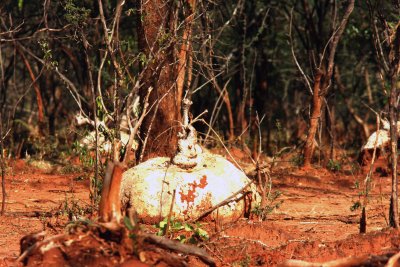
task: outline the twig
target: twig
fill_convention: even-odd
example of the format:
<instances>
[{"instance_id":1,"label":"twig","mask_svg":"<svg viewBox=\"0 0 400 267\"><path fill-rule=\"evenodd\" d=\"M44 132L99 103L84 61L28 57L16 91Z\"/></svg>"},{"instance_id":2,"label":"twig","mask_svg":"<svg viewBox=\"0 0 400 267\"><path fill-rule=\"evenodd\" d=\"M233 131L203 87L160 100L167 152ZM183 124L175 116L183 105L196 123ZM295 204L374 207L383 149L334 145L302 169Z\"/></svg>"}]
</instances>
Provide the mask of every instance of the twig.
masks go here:
<instances>
[{"instance_id":1,"label":"twig","mask_svg":"<svg viewBox=\"0 0 400 267\"><path fill-rule=\"evenodd\" d=\"M169 212L167 220L167 224L166 226L164 235L167 235L169 230L171 219L173 208L175 200L175 198L176 190L174 189L173 191L171 203Z\"/></svg>"},{"instance_id":2,"label":"twig","mask_svg":"<svg viewBox=\"0 0 400 267\"><path fill-rule=\"evenodd\" d=\"M210 266L216 266L215 262L203 249L190 245L183 244L179 242L162 237L157 236L150 234L142 234L138 235L144 237L145 241L152 243L164 248L169 249L183 253L187 254L194 255L200 258L202 261Z\"/></svg>"},{"instance_id":3,"label":"twig","mask_svg":"<svg viewBox=\"0 0 400 267\"><path fill-rule=\"evenodd\" d=\"M67 235L65 234L60 234L58 235L52 236L45 239L41 241L37 242L24 251L18 258L16 261L19 262L21 262L33 252L40 247L47 243L56 241L61 239Z\"/></svg>"},{"instance_id":4,"label":"twig","mask_svg":"<svg viewBox=\"0 0 400 267\"><path fill-rule=\"evenodd\" d=\"M124 156L122 160L123 163L126 163L130 153L134 139L143 121L145 116L147 115L147 111L149 104L149 96L153 89L153 87L149 87L145 98L144 103L143 111L140 117L134 127L133 128L130 121L129 108L127 110L127 116L128 124L130 132L129 140L126 146L126 151Z\"/></svg>"},{"instance_id":5,"label":"twig","mask_svg":"<svg viewBox=\"0 0 400 267\"><path fill-rule=\"evenodd\" d=\"M104 110L107 117L112 118L112 116L110 115L104 102L101 90L101 80L102 70L106 60L107 59L108 51L106 50L102 59L99 67L97 78L97 90L98 94L102 107L103 111Z\"/></svg>"},{"instance_id":6,"label":"twig","mask_svg":"<svg viewBox=\"0 0 400 267\"><path fill-rule=\"evenodd\" d=\"M372 24L373 34L373 40L377 61L378 63L385 72L389 72L389 65L384 55L384 50L382 46L383 41L381 41L379 36L376 19L375 18L374 10L375 10L370 1L367 1L367 5L369 10L370 23Z\"/></svg>"},{"instance_id":7,"label":"twig","mask_svg":"<svg viewBox=\"0 0 400 267\"><path fill-rule=\"evenodd\" d=\"M43 126L42 125L44 119L43 102L41 95L41 91L37 82L36 82L38 78L36 78L31 66L29 62L23 52L20 48L21 47L17 46L17 50L21 57L28 71L32 81L36 96L38 109L38 118L39 126Z\"/></svg>"},{"instance_id":8,"label":"twig","mask_svg":"<svg viewBox=\"0 0 400 267\"><path fill-rule=\"evenodd\" d=\"M376 115L376 124L377 128L376 135L373 152L372 158L369 171L364 181L365 185L364 203L363 204L361 216L360 221L360 233L365 233L366 231L367 219L366 211L366 207L368 202L368 196L370 188L370 185L376 154L377 145L379 137L380 123L381 118L378 113L373 110L372 110Z\"/></svg>"},{"instance_id":9,"label":"twig","mask_svg":"<svg viewBox=\"0 0 400 267\"><path fill-rule=\"evenodd\" d=\"M139 163L142 162L143 158L145 154L146 145L147 145L148 138L152 129L153 124L157 114L159 106L162 100L173 90L174 86L173 84L167 91L167 92L155 101L152 105L147 113L146 112L142 112L145 113L147 115L150 111L150 110L154 108L154 110L151 118L150 123L148 127L145 139L144 139L142 147L140 153L139 159Z\"/></svg>"},{"instance_id":10,"label":"twig","mask_svg":"<svg viewBox=\"0 0 400 267\"><path fill-rule=\"evenodd\" d=\"M229 156L235 164L237 168L238 168L243 172L244 172L243 168L240 165L232 155L228 149L223 142L221 138L215 130L203 119L199 119L199 121L201 121L206 124L217 137L221 144L224 148Z\"/></svg>"},{"instance_id":11,"label":"twig","mask_svg":"<svg viewBox=\"0 0 400 267\"><path fill-rule=\"evenodd\" d=\"M89 79L89 84L91 92L92 100L92 107L94 116L95 138L95 157L94 168L95 170L93 179L90 184L90 189L92 196L91 195L92 205L92 211L95 210L95 206L98 196L98 192L97 183L99 175L99 165L100 161L99 159L100 155L99 150L99 138L98 115L98 110L96 102L96 92L94 86L92 73L92 69L90 61L88 54L88 45L84 45L85 58L87 66L87 71ZM84 33L82 30L82 39L85 39Z\"/></svg>"},{"instance_id":12,"label":"twig","mask_svg":"<svg viewBox=\"0 0 400 267\"><path fill-rule=\"evenodd\" d=\"M202 244L203 246L204 247L211 253L216 257L222 262L223 262L223 258L219 255L210 249L208 245L207 247L207 244Z\"/></svg>"},{"instance_id":13,"label":"twig","mask_svg":"<svg viewBox=\"0 0 400 267\"><path fill-rule=\"evenodd\" d=\"M245 238L240 236L233 236L223 235L221 236L220 237L220 238L231 239L238 239L242 241L246 241L261 245L262 247L267 248L272 248L260 240L254 239Z\"/></svg>"},{"instance_id":14,"label":"twig","mask_svg":"<svg viewBox=\"0 0 400 267\"><path fill-rule=\"evenodd\" d=\"M251 181L248 183L242 188L238 191L233 194L221 202L205 211L201 215L194 219L192 219L188 221L189 223L198 221L205 217L220 207L225 205L233 201L237 201L244 197L248 192L244 194L240 197L236 199L233 198L237 196L237 195L244 192L253 182L254 181Z\"/></svg>"},{"instance_id":15,"label":"twig","mask_svg":"<svg viewBox=\"0 0 400 267\"><path fill-rule=\"evenodd\" d=\"M84 97L80 95L78 90L72 81L70 80L63 74L59 71L58 66L53 69L65 83L72 97L73 97L81 112L87 116L85 112L83 110L81 101L87 102L84 98ZM18 43L19 47L20 47L32 57L42 64L42 65L46 65L45 61L38 57L33 53L22 45Z\"/></svg>"},{"instance_id":16,"label":"twig","mask_svg":"<svg viewBox=\"0 0 400 267\"><path fill-rule=\"evenodd\" d=\"M309 80L308 78L301 67L298 61L295 53L294 48L292 37L292 25L293 11L293 7L290 13L290 17L289 32L289 39L291 46L291 48L292 56L298 69L302 75L305 82L309 90L311 95L313 95L313 91Z\"/></svg>"},{"instance_id":17,"label":"twig","mask_svg":"<svg viewBox=\"0 0 400 267\"><path fill-rule=\"evenodd\" d=\"M215 103L211 116L209 124L210 125L207 131L206 135L204 139L204 143L207 140L211 130L218 116L219 112L221 109L221 107L223 104L224 103L222 99L225 93L226 93L227 87L230 81L231 81L231 77L225 84L222 91L219 95L216 102ZM219 101L222 100L221 102Z\"/></svg>"},{"instance_id":18,"label":"twig","mask_svg":"<svg viewBox=\"0 0 400 267\"><path fill-rule=\"evenodd\" d=\"M334 65L334 60L339 40L341 37L344 31L350 16L354 8L355 0L349 0L346 9L339 26L338 27L334 32L329 40L328 39L327 47L329 42L330 43L327 69L326 73L326 77L330 78L329 79L329 83L326 88L322 88L321 92L322 94L326 94L330 86L330 81L332 76ZM322 61L321 60L321 64L319 69L321 69L322 65ZM325 57L323 54L323 58ZM324 51L325 53L325 48Z\"/></svg>"},{"instance_id":19,"label":"twig","mask_svg":"<svg viewBox=\"0 0 400 267\"><path fill-rule=\"evenodd\" d=\"M376 115L376 126L377 126L375 142L374 141L374 146L372 158L369 171L364 181L366 184L369 183L371 178L372 178L372 174L374 163L375 162L377 145L379 137L380 123L380 118L379 114L374 111L373 111Z\"/></svg>"},{"instance_id":20,"label":"twig","mask_svg":"<svg viewBox=\"0 0 400 267\"><path fill-rule=\"evenodd\" d=\"M107 49L110 55L111 59L111 61L117 73L119 79L118 84L119 88L123 85L124 81L123 71L122 71L120 66L113 52L113 47L111 46L111 42L112 42L114 38L114 34L115 26L117 22L120 19L121 15L122 7L125 3L125 1L123 0L119 0L117 4L117 7L115 13L115 18L113 24L113 26L111 32L110 37L108 36L109 34L107 27L103 9L103 5L101 0L98 0L100 18L102 23Z\"/></svg>"}]
</instances>

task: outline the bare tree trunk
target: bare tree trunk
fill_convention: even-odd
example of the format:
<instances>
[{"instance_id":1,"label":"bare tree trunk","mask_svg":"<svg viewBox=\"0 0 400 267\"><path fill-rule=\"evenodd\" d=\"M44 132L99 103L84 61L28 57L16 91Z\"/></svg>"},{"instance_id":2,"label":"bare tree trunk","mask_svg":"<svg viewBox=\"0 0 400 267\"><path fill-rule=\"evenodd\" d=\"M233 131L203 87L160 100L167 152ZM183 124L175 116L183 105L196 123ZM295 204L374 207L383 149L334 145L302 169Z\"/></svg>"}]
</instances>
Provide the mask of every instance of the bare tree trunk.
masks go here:
<instances>
[{"instance_id":1,"label":"bare tree trunk","mask_svg":"<svg viewBox=\"0 0 400 267\"><path fill-rule=\"evenodd\" d=\"M313 101L309 130L304 149L304 160L303 167L308 169L311 165L311 161L314 149L314 141L320 116L321 116L321 112L322 98L320 95L320 91L321 83L322 72L318 71L314 79L313 94Z\"/></svg>"},{"instance_id":2,"label":"bare tree trunk","mask_svg":"<svg viewBox=\"0 0 400 267\"><path fill-rule=\"evenodd\" d=\"M352 12L354 8L354 4L355 0L349 0L348 4L342 19L339 26L333 31L332 39L331 43L329 47L329 53L327 57L321 58L320 68L316 70L317 74L315 75L313 93L313 101L312 112L310 120L310 126L304 150L304 162L303 167L308 169L311 165L311 161L313 153L314 147L314 140L320 116L321 116L322 99L327 93L329 89L330 82L333 74L334 64L334 60L336 52L337 46L347 24L349 17ZM323 71L323 77L321 72L321 71Z\"/></svg>"},{"instance_id":3,"label":"bare tree trunk","mask_svg":"<svg viewBox=\"0 0 400 267\"><path fill-rule=\"evenodd\" d=\"M42 129L44 121L43 105L43 101L41 95L40 89L37 82L37 78L36 78L30 65L29 62L25 56L21 49L17 49L18 52L23 60L24 63L28 71L32 81L36 96L36 98L38 109L38 114L39 132L43 133L43 129Z\"/></svg>"},{"instance_id":4,"label":"bare tree trunk","mask_svg":"<svg viewBox=\"0 0 400 267\"><path fill-rule=\"evenodd\" d=\"M330 150L329 157L331 160L335 160L336 156L336 152L335 148L336 144L336 129L335 125L336 121L336 108L335 110L336 105L336 101L335 96L332 101L331 109L329 111L329 105L327 105L327 108L329 120L329 127L328 131L330 135Z\"/></svg>"},{"instance_id":5,"label":"bare tree trunk","mask_svg":"<svg viewBox=\"0 0 400 267\"><path fill-rule=\"evenodd\" d=\"M368 99L368 103L371 105L373 102L372 92L371 85L370 81L368 68L366 68L364 72L365 81L367 92Z\"/></svg>"},{"instance_id":6,"label":"bare tree trunk","mask_svg":"<svg viewBox=\"0 0 400 267\"><path fill-rule=\"evenodd\" d=\"M185 20L183 36L182 41L183 42L180 49L178 57L178 66L177 89L177 103L178 107L181 107L181 104L186 73L188 75L187 80L188 78L188 87L190 86L191 74L192 46L191 41L193 20L195 15L196 1L198 0L191 0L188 2L190 6L190 11L188 15Z\"/></svg>"},{"instance_id":7,"label":"bare tree trunk","mask_svg":"<svg viewBox=\"0 0 400 267\"><path fill-rule=\"evenodd\" d=\"M2 114L0 111L0 163L2 183L2 196L1 215L2 216L4 215L6 198L5 179L5 168L3 152L4 148L3 140L4 142L3 135L3 125Z\"/></svg>"},{"instance_id":8,"label":"bare tree trunk","mask_svg":"<svg viewBox=\"0 0 400 267\"><path fill-rule=\"evenodd\" d=\"M139 93L142 102L142 106L149 87L153 87L149 100L150 107L149 114L144 118L140 134L141 141L139 150L141 153L140 158L146 159L152 156L167 156L172 157L176 150L177 144L177 138L178 122L180 117L179 107L177 103L178 95L176 85L176 77L173 65L175 61L173 51L173 43L171 43L172 38L167 36L174 34L174 21L173 2L162 0L151 0L147 1L141 1L140 6L141 17L138 28L139 44L140 49L146 57L144 64L147 64L143 80L143 84L140 89Z\"/></svg>"},{"instance_id":9,"label":"bare tree trunk","mask_svg":"<svg viewBox=\"0 0 400 267\"><path fill-rule=\"evenodd\" d=\"M341 76L340 73L338 65L337 67L336 65L335 70L334 76L336 83L337 87L342 95L343 95L344 101L349 112L353 118L359 125L362 129L364 134L363 139L367 139L370 135L370 131L367 123L368 119L368 114L365 115L365 118L361 118L353 107L353 105L349 98L346 97L345 91L346 89L341 80ZM372 98L372 93L371 96Z\"/></svg>"},{"instance_id":10,"label":"bare tree trunk","mask_svg":"<svg viewBox=\"0 0 400 267\"><path fill-rule=\"evenodd\" d=\"M398 188L397 183L398 185L397 170L397 109L396 102L397 90L396 86L397 80L397 74L393 74L391 78L391 90L389 103L390 123L390 140L392 168L392 185L391 192L390 205L389 216L390 226L394 228L399 228L398 198Z\"/></svg>"},{"instance_id":11,"label":"bare tree trunk","mask_svg":"<svg viewBox=\"0 0 400 267\"><path fill-rule=\"evenodd\" d=\"M396 102L397 94L397 84L398 76L400 69L400 22L396 28L394 35L393 41L391 43L391 48L389 56L390 63L390 67L391 89L389 102L390 124L390 140L392 168L392 185L390 205L389 216L390 226L394 228L399 228L398 198L398 192L397 161L397 106Z\"/></svg>"},{"instance_id":12,"label":"bare tree trunk","mask_svg":"<svg viewBox=\"0 0 400 267\"><path fill-rule=\"evenodd\" d=\"M397 90L396 86L397 78L397 74L393 74L391 78L390 98L389 102L390 130L390 147L392 163L392 192L390 197L390 201L389 218L390 226L394 228L399 228L399 215L397 197L397 136L397 113L396 100Z\"/></svg>"}]
</instances>

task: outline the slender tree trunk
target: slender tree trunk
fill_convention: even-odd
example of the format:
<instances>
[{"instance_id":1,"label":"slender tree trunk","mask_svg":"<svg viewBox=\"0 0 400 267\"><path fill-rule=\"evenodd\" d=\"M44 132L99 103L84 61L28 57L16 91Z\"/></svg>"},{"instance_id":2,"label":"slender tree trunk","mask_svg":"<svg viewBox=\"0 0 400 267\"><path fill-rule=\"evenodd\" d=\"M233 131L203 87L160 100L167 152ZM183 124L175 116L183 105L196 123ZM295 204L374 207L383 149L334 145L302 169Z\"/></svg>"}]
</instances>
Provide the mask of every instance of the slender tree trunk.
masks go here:
<instances>
[{"instance_id":1,"label":"slender tree trunk","mask_svg":"<svg viewBox=\"0 0 400 267\"><path fill-rule=\"evenodd\" d=\"M367 123L368 115L369 114L365 115L365 118L361 118L357 113L353 106L353 105L349 98L346 97L345 91L346 89L341 80L340 72L338 66L335 67L335 72L334 76L336 83L337 87L342 95L347 108L349 112L353 118L358 124L362 129L364 134L363 139L366 140L370 135L370 131Z\"/></svg>"},{"instance_id":2,"label":"slender tree trunk","mask_svg":"<svg viewBox=\"0 0 400 267\"><path fill-rule=\"evenodd\" d=\"M336 156L336 152L335 147L336 143L336 126L335 128L336 116L335 108L336 106L336 101L335 96L332 101L334 103L332 103L330 111L328 115L329 119L329 124L330 144L330 150L329 157L331 160L335 160ZM326 107L329 108L329 106Z\"/></svg>"},{"instance_id":3,"label":"slender tree trunk","mask_svg":"<svg viewBox=\"0 0 400 267\"><path fill-rule=\"evenodd\" d=\"M24 63L28 71L32 81L36 96L36 98L38 109L38 120L40 132L43 132L43 129L42 129L44 121L43 105L43 101L41 95L40 89L36 80L37 79L34 74L29 62L25 56L21 49L17 49L18 52L23 60Z\"/></svg>"},{"instance_id":4,"label":"slender tree trunk","mask_svg":"<svg viewBox=\"0 0 400 267\"><path fill-rule=\"evenodd\" d=\"M398 198L398 192L397 161L397 111L396 102L397 90L396 86L397 80L397 76L395 73L391 78L391 90L389 103L390 123L390 144L391 150L392 172L392 185L391 192L390 205L389 216L390 226L394 228L399 228Z\"/></svg>"},{"instance_id":5,"label":"slender tree trunk","mask_svg":"<svg viewBox=\"0 0 400 267\"><path fill-rule=\"evenodd\" d=\"M398 192L397 161L397 111L396 102L397 90L396 86L397 80L397 74L391 76L391 90L389 103L390 121L390 144L391 150L392 172L392 185L391 192L390 205L389 216L390 226L394 228L399 228L398 198Z\"/></svg>"},{"instance_id":6,"label":"slender tree trunk","mask_svg":"<svg viewBox=\"0 0 400 267\"><path fill-rule=\"evenodd\" d=\"M143 80L143 85L140 89L139 94L142 101L142 106L149 87L153 88L149 98L150 109L148 115L144 118L140 133L141 144L138 151L141 153L140 158L144 160L152 156L171 156L176 152L178 123L180 116L179 107L177 101L179 97L176 86L176 80L177 76L174 66L175 60L173 52L173 45L171 36L175 33L174 22L173 1L157 0L142 1L140 4L140 11L142 14L140 17L138 30L139 44L139 48L145 56L145 61L146 68Z\"/></svg>"},{"instance_id":7,"label":"slender tree trunk","mask_svg":"<svg viewBox=\"0 0 400 267\"><path fill-rule=\"evenodd\" d=\"M329 90L329 86L333 73L334 66L334 62L337 46L347 24L349 17L352 12L354 8L354 4L355 0L349 0L344 14L339 26L334 30L332 36L332 40L329 46L329 52L328 56L321 59L321 68L317 69L317 73L314 78L313 99L313 103L311 116L310 121L310 126L304 150L304 162L303 167L308 169L311 165L311 161L314 149L314 140L318 124L321 114L322 100ZM323 70L323 74L322 76L321 70Z\"/></svg>"},{"instance_id":8,"label":"slender tree trunk","mask_svg":"<svg viewBox=\"0 0 400 267\"><path fill-rule=\"evenodd\" d=\"M183 91L186 74L187 74L187 78L188 82L187 81L188 88L190 85L191 76L192 48L191 41L193 20L195 15L196 0L190 0L188 2L190 6L190 11L188 15L185 20L183 36L182 41L183 42L180 49L178 57L178 66L177 89L177 103L178 107L181 107L181 103L183 94Z\"/></svg>"},{"instance_id":9,"label":"slender tree trunk","mask_svg":"<svg viewBox=\"0 0 400 267\"><path fill-rule=\"evenodd\" d=\"M320 94L321 82L322 72L318 71L315 76L314 80L313 93L313 101L309 130L304 149L304 162L303 167L308 169L311 165L311 162L314 149L314 141L319 121L321 115L322 97Z\"/></svg>"},{"instance_id":10,"label":"slender tree trunk","mask_svg":"<svg viewBox=\"0 0 400 267\"><path fill-rule=\"evenodd\" d=\"M0 111L0 162L1 174L2 182L1 180L2 186L2 202L0 215L4 216L6 197L5 178L5 168L4 157L3 153L4 147L3 140L4 142L3 135L3 127L2 114Z\"/></svg>"},{"instance_id":11,"label":"slender tree trunk","mask_svg":"<svg viewBox=\"0 0 400 267\"><path fill-rule=\"evenodd\" d=\"M397 99L397 84L398 76L400 69L400 22L396 28L391 45L391 48L389 56L390 64L390 71L391 87L389 103L390 123L390 144L391 150L392 172L392 184L389 215L390 226L394 228L399 228L398 198L398 188L397 165L397 107L396 101Z\"/></svg>"}]
</instances>

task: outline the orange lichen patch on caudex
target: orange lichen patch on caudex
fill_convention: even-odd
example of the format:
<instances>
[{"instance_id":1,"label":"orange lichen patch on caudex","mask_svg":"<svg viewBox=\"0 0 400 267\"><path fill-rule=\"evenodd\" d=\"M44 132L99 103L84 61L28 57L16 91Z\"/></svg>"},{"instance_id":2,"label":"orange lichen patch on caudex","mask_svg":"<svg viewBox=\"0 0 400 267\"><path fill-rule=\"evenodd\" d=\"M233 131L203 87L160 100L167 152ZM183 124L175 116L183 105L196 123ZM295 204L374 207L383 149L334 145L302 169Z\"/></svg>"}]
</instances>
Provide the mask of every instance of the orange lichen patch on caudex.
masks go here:
<instances>
[{"instance_id":1,"label":"orange lichen patch on caudex","mask_svg":"<svg viewBox=\"0 0 400 267\"><path fill-rule=\"evenodd\" d=\"M186 201L188 205L188 209L191 204L190 203L194 204L193 203L197 195L196 192L197 188L204 189L208 184L206 175L203 175L198 184L196 180L192 183L188 183L186 186L182 186L180 192L179 192L182 204L183 203Z\"/></svg>"},{"instance_id":2,"label":"orange lichen patch on caudex","mask_svg":"<svg viewBox=\"0 0 400 267\"><path fill-rule=\"evenodd\" d=\"M207 180L207 176L205 175L204 174L200 180L200 185L199 183L198 187L204 189L206 185L207 186L208 185Z\"/></svg>"}]
</instances>

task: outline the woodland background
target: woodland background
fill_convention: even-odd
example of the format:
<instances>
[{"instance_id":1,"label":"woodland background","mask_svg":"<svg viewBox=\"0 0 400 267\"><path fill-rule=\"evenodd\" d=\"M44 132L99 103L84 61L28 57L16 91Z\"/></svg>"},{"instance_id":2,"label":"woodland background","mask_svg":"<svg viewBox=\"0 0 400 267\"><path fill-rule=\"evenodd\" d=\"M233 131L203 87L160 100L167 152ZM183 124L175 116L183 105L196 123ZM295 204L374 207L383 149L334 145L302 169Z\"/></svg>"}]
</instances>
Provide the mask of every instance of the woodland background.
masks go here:
<instances>
[{"instance_id":1,"label":"woodland background","mask_svg":"<svg viewBox=\"0 0 400 267\"><path fill-rule=\"evenodd\" d=\"M224 140L225 144L238 146L256 156L260 143L263 153L274 155L287 146L298 154L290 160L302 164L307 135L315 135L311 151L314 158L310 160L323 166L343 155L356 157L362 145L376 126L375 110L388 118L390 91L397 92L391 77L397 77L394 64L399 5L394 1L337 1L327 0L243 1L205 1L201 0L175 1L154 0L148 1L50 1L5 1L0 4L0 106L4 156L21 157L29 154L54 160L72 148L75 141L85 135L73 122L78 112L98 126L103 122L112 131L107 136L112 139L118 136L122 114L130 114L133 125L143 111L147 92L151 86L148 111L138 132L139 147L136 153L136 159L171 153L177 143L173 136L181 113L180 104L183 96L190 96L193 102L191 112L194 117L208 110L202 117L206 123L199 121L194 124L198 131L202 144L208 147L220 145L219 139ZM322 80L318 94L320 114L315 117L313 111L316 99L313 95L317 78ZM135 95L141 96L138 106L132 111ZM309 131L313 120L317 123L315 133Z\"/></svg>"},{"instance_id":2,"label":"woodland background","mask_svg":"<svg viewBox=\"0 0 400 267\"><path fill-rule=\"evenodd\" d=\"M398 92L400 71L400 0L2 0L0 3L0 170L2 176L1 226L4 228L5 242L0 245L9 250L10 240L18 241L28 231L38 230L31 220L25 224L14 224L14 215L32 214L28 207L35 207L44 197L44 204L63 198L61 192L74 194L73 186L76 181L83 196L89 186L88 210L76 205L72 197L70 210L66 194L64 208L70 221L75 214L94 214L100 201L100 214L110 205L101 205L100 194L107 191L107 178L120 178L125 168L132 167L152 157L169 156L172 162L177 152L187 152L193 161L202 147L218 152L246 155L246 165L252 167L246 173L263 197L255 211L261 222L285 201L282 213L276 215L271 225L259 223L259 231L265 234L265 244L248 238L255 230L249 226L239 239L243 244L218 260L224 264L228 258L232 261L250 261L251 258L240 258L246 246L258 262L259 255L264 259L258 265L294 258L293 250L306 253L303 259L332 260L333 246L337 257L344 257L342 250L338 250L335 242L332 247L314 243L313 250L308 245L309 237L318 242L326 238L337 241L337 238L345 238L344 234L360 232L365 234L367 229L399 228L398 197ZM389 233L390 239L354 235L343 241L349 244L348 255L356 253L385 255L391 245L395 261L399 258L398 232L382 232L383 236ZM54 163L54 176L37 175L28 169L17 166L27 162ZM383 128L384 144L377 147L377 140L373 152L361 149L373 132ZM372 179L375 155L382 174L380 177L391 176L391 179ZM21 205L22 210L4 214L7 196L10 205ZM25 175L13 174L5 185L12 164ZM113 190L117 200L106 195L106 202L119 203L119 189ZM79 173L79 177L72 178L63 174ZM203 146L199 146L182 142L197 141ZM193 138L193 125L197 131L197 139ZM296 247L291 246L293 240L300 241ZM45 212L49 218L58 213ZM277 228L278 218L282 228ZM168 232L170 217L165 230Z\"/></svg>"}]
</instances>

